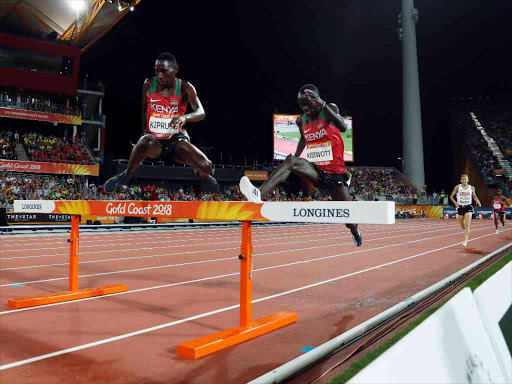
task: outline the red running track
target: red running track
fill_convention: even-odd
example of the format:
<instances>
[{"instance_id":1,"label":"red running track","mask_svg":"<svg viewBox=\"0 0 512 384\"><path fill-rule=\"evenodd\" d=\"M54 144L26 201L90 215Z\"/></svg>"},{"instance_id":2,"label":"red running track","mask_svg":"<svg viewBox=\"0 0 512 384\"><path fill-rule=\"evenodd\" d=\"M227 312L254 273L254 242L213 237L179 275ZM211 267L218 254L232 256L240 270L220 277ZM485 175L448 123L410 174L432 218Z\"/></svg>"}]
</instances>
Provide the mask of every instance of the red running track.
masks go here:
<instances>
[{"instance_id":1,"label":"red running track","mask_svg":"<svg viewBox=\"0 0 512 384\"><path fill-rule=\"evenodd\" d=\"M130 290L126 293L29 309L11 310L6 305L10 298L67 290L68 250L67 235L19 237L2 237L0 249L0 383L244 383L300 355L304 347L318 345L368 319L510 242L512 234L508 229L496 236L492 221L474 221L468 248L462 248L463 234L458 222L441 220L409 220L388 226L362 225L364 244L359 248L354 246L349 231L342 225L314 225L254 228L253 319L281 311L296 311L300 320L295 324L208 357L193 361L176 356L176 348L179 343L238 325L240 229L220 229L161 232L82 234L80 247L79 288L111 284L127 284Z\"/></svg>"}]
</instances>

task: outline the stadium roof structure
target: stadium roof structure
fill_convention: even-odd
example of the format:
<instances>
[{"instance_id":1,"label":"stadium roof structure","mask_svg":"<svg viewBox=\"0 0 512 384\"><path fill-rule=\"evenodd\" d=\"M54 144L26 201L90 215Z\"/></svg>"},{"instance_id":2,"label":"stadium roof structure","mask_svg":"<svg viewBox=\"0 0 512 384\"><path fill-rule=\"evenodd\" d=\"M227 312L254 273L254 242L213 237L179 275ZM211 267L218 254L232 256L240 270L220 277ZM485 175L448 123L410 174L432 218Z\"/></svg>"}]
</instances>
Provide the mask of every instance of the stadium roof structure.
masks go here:
<instances>
[{"instance_id":1,"label":"stadium roof structure","mask_svg":"<svg viewBox=\"0 0 512 384\"><path fill-rule=\"evenodd\" d=\"M63 41L81 48L82 54L86 51L119 22L131 10L142 0L125 1L121 0L0 0L0 32L8 33L52 41Z\"/></svg>"}]
</instances>

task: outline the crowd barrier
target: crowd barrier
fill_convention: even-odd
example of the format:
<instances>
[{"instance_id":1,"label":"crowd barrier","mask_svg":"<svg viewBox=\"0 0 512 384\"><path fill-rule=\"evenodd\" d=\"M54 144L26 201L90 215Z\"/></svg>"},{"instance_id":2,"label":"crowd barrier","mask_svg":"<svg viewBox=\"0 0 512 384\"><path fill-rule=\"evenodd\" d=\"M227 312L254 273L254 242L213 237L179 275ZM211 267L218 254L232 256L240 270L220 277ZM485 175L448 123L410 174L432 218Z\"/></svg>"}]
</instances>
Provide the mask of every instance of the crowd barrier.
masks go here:
<instances>
[{"instance_id":1,"label":"crowd barrier","mask_svg":"<svg viewBox=\"0 0 512 384\"><path fill-rule=\"evenodd\" d=\"M441 218L443 215L443 206L421 205L396 205L395 212L396 210L396 216L400 218Z\"/></svg>"},{"instance_id":2,"label":"crowd barrier","mask_svg":"<svg viewBox=\"0 0 512 384\"><path fill-rule=\"evenodd\" d=\"M492 208L483 207L479 208L480 207L475 207L472 215L473 219L493 219L494 211ZM447 207L443 209L443 217L447 219L453 219L458 218L457 210L453 207ZM507 219L512 219L512 208L505 208L505 214Z\"/></svg>"}]
</instances>

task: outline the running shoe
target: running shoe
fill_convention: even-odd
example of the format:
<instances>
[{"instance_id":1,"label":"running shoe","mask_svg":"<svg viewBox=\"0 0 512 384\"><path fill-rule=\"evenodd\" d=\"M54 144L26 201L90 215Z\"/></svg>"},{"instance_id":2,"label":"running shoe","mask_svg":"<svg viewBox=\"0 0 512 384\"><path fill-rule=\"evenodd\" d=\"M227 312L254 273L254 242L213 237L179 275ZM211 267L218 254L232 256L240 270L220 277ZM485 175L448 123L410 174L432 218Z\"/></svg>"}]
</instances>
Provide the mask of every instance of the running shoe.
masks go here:
<instances>
[{"instance_id":1,"label":"running shoe","mask_svg":"<svg viewBox=\"0 0 512 384\"><path fill-rule=\"evenodd\" d=\"M127 180L125 177L124 172L123 172L106 181L104 185L104 191L108 193L111 193L115 191L119 186L124 184Z\"/></svg>"},{"instance_id":2,"label":"running shoe","mask_svg":"<svg viewBox=\"0 0 512 384\"><path fill-rule=\"evenodd\" d=\"M244 196L251 202L261 203L262 202L261 198L261 194L258 188L255 187L250 181L248 177L245 176L241 178L240 183L240 189Z\"/></svg>"},{"instance_id":3,"label":"running shoe","mask_svg":"<svg viewBox=\"0 0 512 384\"><path fill-rule=\"evenodd\" d=\"M346 181L347 187L350 187L351 179L352 181L352 176L351 172L347 171L346 174L348 178L347 183Z\"/></svg>"},{"instance_id":4,"label":"running shoe","mask_svg":"<svg viewBox=\"0 0 512 384\"><path fill-rule=\"evenodd\" d=\"M362 246L363 240L362 235L358 230L357 234L353 235L353 240L356 246L358 247Z\"/></svg>"},{"instance_id":5,"label":"running shoe","mask_svg":"<svg viewBox=\"0 0 512 384\"><path fill-rule=\"evenodd\" d=\"M465 247L467 247L467 241L465 241L461 244Z\"/></svg>"},{"instance_id":6,"label":"running shoe","mask_svg":"<svg viewBox=\"0 0 512 384\"><path fill-rule=\"evenodd\" d=\"M219 193L219 186L215 178L214 178L210 175L209 175L201 181L200 186L201 192L208 193Z\"/></svg>"}]
</instances>

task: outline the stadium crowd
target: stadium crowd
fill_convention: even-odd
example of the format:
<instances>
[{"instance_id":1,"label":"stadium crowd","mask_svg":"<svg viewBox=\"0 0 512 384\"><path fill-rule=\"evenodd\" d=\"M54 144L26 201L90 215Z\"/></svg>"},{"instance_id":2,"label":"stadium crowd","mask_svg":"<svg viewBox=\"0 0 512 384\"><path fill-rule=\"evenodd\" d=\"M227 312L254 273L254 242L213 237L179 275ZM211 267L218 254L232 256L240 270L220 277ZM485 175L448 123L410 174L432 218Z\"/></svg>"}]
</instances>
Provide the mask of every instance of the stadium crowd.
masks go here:
<instances>
[{"instance_id":1,"label":"stadium crowd","mask_svg":"<svg viewBox=\"0 0 512 384\"><path fill-rule=\"evenodd\" d=\"M475 108L475 113L486 131L496 142L504 154L508 150L512 150L512 96L505 96L507 97L494 98L490 104Z\"/></svg>"},{"instance_id":2,"label":"stadium crowd","mask_svg":"<svg viewBox=\"0 0 512 384\"><path fill-rule=\"evenodd\" d=\"M15 142L14 134L11 132L0 132L0 158L10 160L16 160Z\"/></svg>"},{"instance_id":3,"label":"stadium crowd","mask_svg":"<svg viewBox=\"0 0 512 384\"><path fill-rule=\"evenodd\" d=\"M79 177L64 175L52 175L18 174L6 171L0 171L0 205L7 208L11 208L14 200L27 199L58 199L81 200L152 200L175 201L241 201L245 200L237 185L230 185L225 187L223 193L201 193L191 185L187 186L143 184L131 184L120 188L112 194L105 194L102 187L92 183L81 181ZM395 199L406 197L417 200L417 196L412 189L393 177L393 171L388 169L364 168L360 169L351 169L354 175L351 190L355 200L373 200L378 196L384 196ZM271 201L315 201L331 200L326 191L319 189L313 189L308 193L301 191L287 192L285 187L280 187L267 198Z\"/></svg>"},{"instance_id":4,"label":"stadium crowd","mask_svg":"<svg viewBox=\"0 0 512 384\"><path fill-rule=\"evenodd\" d=\"M487 142L481 133L476 127L468 111L459 111L455 113L456 119L455 121L463 137L470 152L487 184L495 184L496 182L494 175L493 170L503 169L502 168L497 159L493 154Z\"/></svg>"},{"instance_id":5,"label":"stadium crowd","mask_svg":"<svg viewBox=\"0 0 512 384\"><path fill-rule=\"evenodd\" d=\"M69 141L65 138L61 138L51 135L46 136L35 132L31 132L26 135L22 136L23 145L31 161L36 161L60 163L93 164L92 160L85 148L80 144L78 136L76 137L75 142Z\"/></svg>"},{"instance_id":6,"label":"stadium crowd","mask_svg":"<svg viewBox=\"0 0 512 384\"><path fill-rule=\"evenodd\" d=\"M5 92L0 92L0 107L5 108L50 113L54 113L58 114L80 116L80 110L78 106L69 106L58 104L54 98L49 96L43 96L41 95L32 97L27 95L16 95L15 93Z\"/></svg>"},{"instance_id":7,"label":"stadium crowd","mask_svg":"<svg viewBox=\"0 0 512 384\"><path fill-rule=\"evenodd\" d=\"M418 197L413 189L394 177L394 172L392 169L370 168L349 168L353 175L353 181L350 189L352 194L361 200L374 200L374 196L380 196L389 195L396 196L405 195L413 197L414 196Z\"/></svg>"},{"instance_id":8,"label":"stadium crowd","mask_svg":"<svg viewBox=\"0 0 512 384\"><path fill-rule=\"evenodd\" d=\"M12 207L14 200L57 200L61 199L72 200L77 200L84 199L85 195L82 191L79 178L67 175L57 176L45 176L30 174L26 175L14 174L12 172L0 171L0 206L9 209Z\"/></svg>"},{"instance_id":9,"label":"stadium crowd","mask_svg":"<svg viewBox=\"0 0 512 384\"><path fill-rule=\"evenodd\" d=\"M39 132L30 132L26 133L22 132L8 130L6 131L0 131L0 158L10 160L19 160L16 151L16 144L21 144L29 160L33 161L59 163L86 164L94 164L94 163L88 152L80 142L77 135L74 141L48 134L45 135Z\"/></svg>"}]
</instances>

